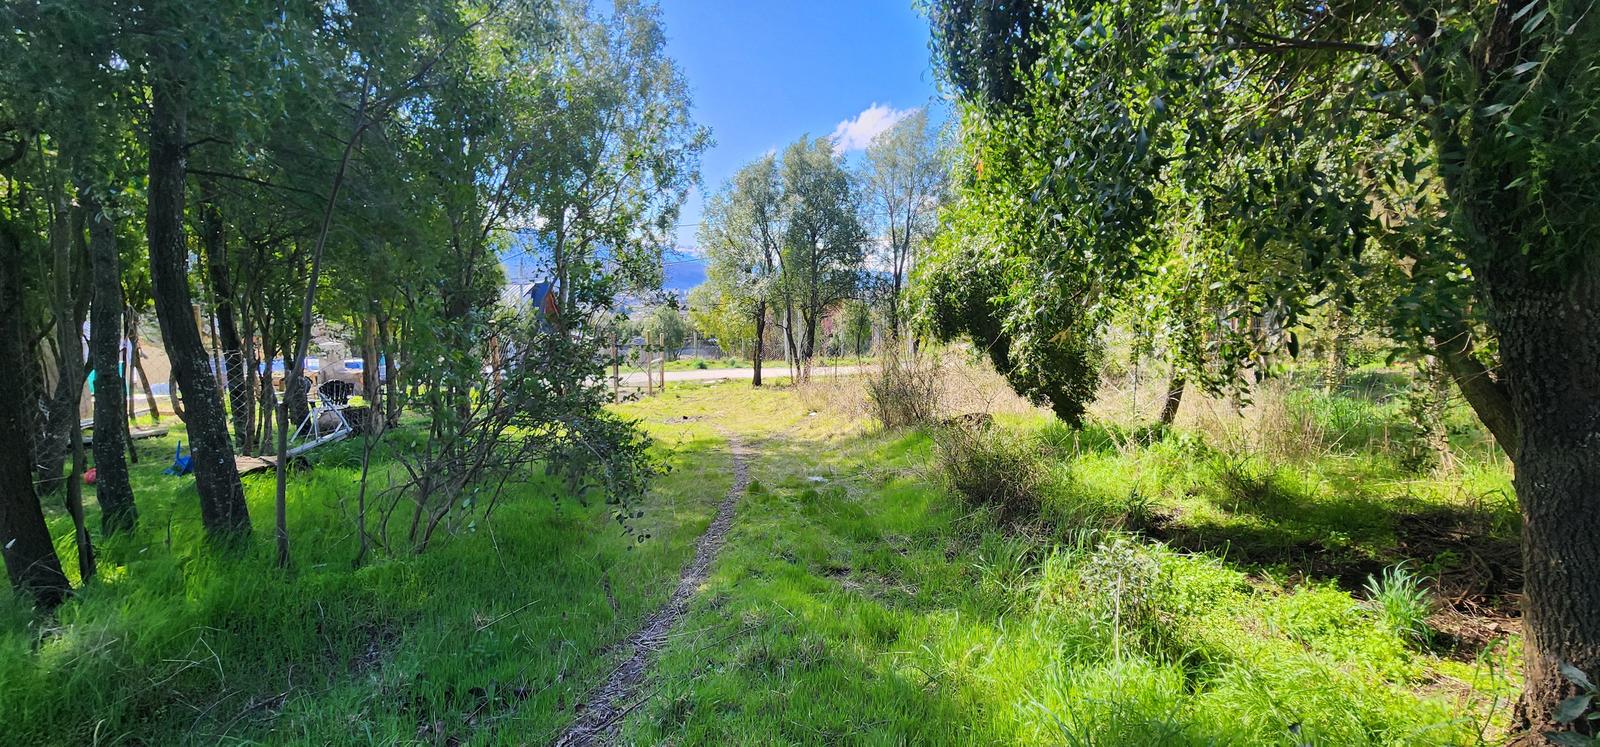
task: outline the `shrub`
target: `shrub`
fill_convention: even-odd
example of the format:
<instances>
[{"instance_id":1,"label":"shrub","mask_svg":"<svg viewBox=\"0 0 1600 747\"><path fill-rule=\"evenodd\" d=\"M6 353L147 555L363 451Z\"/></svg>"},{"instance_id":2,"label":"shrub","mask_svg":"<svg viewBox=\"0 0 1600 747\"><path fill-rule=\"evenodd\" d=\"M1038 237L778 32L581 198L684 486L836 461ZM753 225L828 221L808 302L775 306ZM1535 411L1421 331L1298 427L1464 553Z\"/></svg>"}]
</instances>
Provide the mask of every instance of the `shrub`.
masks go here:
<instances>
[{"instance_id":1,"label":"shrub","mask_svg":"<svg viewBox=\"0 0 1600 747\"><path fill-rule=\"evenodd\" d=\"M1042 504L1042 494L1048 474L1048 467L1030 439L1018 439L995 429L969 427L959 423L938 429L935 435L935 449L942 480L946 488L971 503L996 509L1004 522L1037 516Z\"/></svg>"},{"instance_id":2,"label":"shrub","mask_svg":"<svg viewBox=\"0 0 1600 747\"><path fill-rule=\"evenodd\" d=\"M941 368L936 360L902 351L898 345L885 345L879 357L880 365L877 372L868 379L868 393L873 413L887 428L894 429L929 425L937 422L939 415Z\"/></svg>"},{"instance_id":3,"label":"shrub","mask_svg":"<svg viewBox=\"0 0 1600 747\"><path fill-rule=\"evenodd\" d=\"M1114 655L1120 656L1120 641L1125 634L1147 628L1153 621L1163 583L1162 567L1157 558L1147 549L1123 536L1116 536L1108 542L1099 545L1080 571L1081 581L1093 604L1096 617L1112 628Z\"/></svg>"},{"instance_id":4,"label":"shrub","mask_svg":"<svg viewBox=\"0 0 1600 747\"><path fill-rule=\"evenodd\" d=\"M1221 451L1211 454L1206 460L1206 465L1221 499L1229 510L1237 512L1241 510L1253 511L1270 510L1281 507L1283 497L1277 482L1277 472L1266 464L1247 453L1236 453Z\"/></svg>"},{"instance_id":5,"label":"shrub","mask_svg":"<svg viewBox=\"0 0 1600 747\"><path fill-rule=\"evenodd\" d=\"M1425 643L1431 639L1431 631L1426 621L1433 608L1429 593L1425 587L1426 578L1411 572L1404 562L1383 571L1380 577L1369 576L1366 585L1369 606L1379 615L1381 622L1397 636L1419 643Z\"/></svg>"}]
</instances>

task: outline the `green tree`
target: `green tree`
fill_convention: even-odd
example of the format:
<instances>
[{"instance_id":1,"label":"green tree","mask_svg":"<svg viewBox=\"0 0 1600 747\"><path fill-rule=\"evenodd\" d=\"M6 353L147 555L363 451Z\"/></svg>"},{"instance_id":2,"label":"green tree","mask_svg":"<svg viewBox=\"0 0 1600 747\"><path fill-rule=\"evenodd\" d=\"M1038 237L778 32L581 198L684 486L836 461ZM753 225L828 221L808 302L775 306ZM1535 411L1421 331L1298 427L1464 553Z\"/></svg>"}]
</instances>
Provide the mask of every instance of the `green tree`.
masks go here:
<instances>
[{"instance_id":1,"label":"green tree","mask_svg":"<svg viewBox=\"0 0 1600 747\"><path fill-rule=\"evenodd\" d=\"M690 328L682 313L672 304L662 304L651 311L643 321L642 328L652 345L660 346L667 360L676 360L678 352L688 339Z\"/></svg>"},{"instance_id":2,"label":"green tree","mask_svg":"<svg viewBox=\"0 0 1600 747\"><path fill-rule=\"evenodd\" d=\"M708 286L713 288L727 312L751 319L753 343L753 386L761 386L766 332L771 310L781 303L780 291L788 210L776 158L769 154L743 167L706 202L705 213L699 236L708 260Z\"/></svg>"},{"instance_id":3,"label":"green tree","mask_svg":"<svg viewBox=\"0 0 1600 747\"><path fill-rule=\"evenodd\" d=\"M924 250L937 228L938 214L948 190L949 163L936 132L930 129L926 109L918 109L875 138L867 149L865 166L860 177L871 228L877 233L874 254L887 273L881 299L891 338L899 338L902 324L902 290L917 255Z\"/></svg>"},{"instance_id":4,"label":"green tree","mask_svg":"<svg viewBox=\"0 0 1600 747\"><path fill-rule=\"evenodd\" d=\"M1290 331L1305 310L1322 302L1355 306L1349 275L1387 277L1364 292L1387 294L1391 330L1420 351L1438 355L1486 426L1516 463L1515 484L1524 519L1526 685L1517 715L1532 732L1557 729L1556 705L1573 690L1558 668L1600 669L1600 532L1593 496L1600 494L1600 459L1586 445L1600 414L1600 337L1590 332L1600 300L1600 257L1588 237L1600 220L1600 203L1589 197L1600 180L1599 20L1586 3L1536 0L1313 4L1268 1L1215 3L1120 0L1113 2L1005 3L979 14L964 1L931 4L937 51L960 98L965 161L961 205L951 213L955 233L930 276L933 320L943 333L965 333L997 348L1014 385L1074 419L1094 389L1093 350L1097 325L1170 255L1170 217L1186 213L1195 232L1180 254L1214 311L1205 352L1223 371L1259 371L1263 351L1297 345Z\"/></svg>"},{"instance_id":5,"label":"green tree","mask_svg":"<svg viewBox=\"0 0 1600 747\"><path fill-rule=\"evenodd\" d=\"M823 315L839 301L855 296L861 288L867 238L860 216L860 197L829 139L802 137L784 151L781 172L787 215L779 286L784 302L784 332L801 377L806 376L815 352L818 326ZM800 338L795 338L795 327L799 326Z\"/></svg>"},{"instance_id":6,"label":"green tree","mask_svg":"<svg viewBox=\"0 0 1600 747\"><path fill-rule=\"evenodd\" d=\"M727 354L742 357L750 353L755 345L754 331L755 325L748 311L738 310L736 299L729 294L722 293L710 280L690 290L687 297L689 318L692 325L708 339L714 339Z\"/></svg>"}]
</instances>

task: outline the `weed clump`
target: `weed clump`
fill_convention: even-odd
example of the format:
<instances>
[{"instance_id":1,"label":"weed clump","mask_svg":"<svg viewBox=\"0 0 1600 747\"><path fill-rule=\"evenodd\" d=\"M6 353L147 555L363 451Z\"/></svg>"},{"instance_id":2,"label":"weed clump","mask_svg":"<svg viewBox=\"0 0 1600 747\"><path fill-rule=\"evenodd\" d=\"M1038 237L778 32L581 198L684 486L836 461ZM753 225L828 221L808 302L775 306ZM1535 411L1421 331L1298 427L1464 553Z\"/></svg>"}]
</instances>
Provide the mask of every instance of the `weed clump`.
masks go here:
<instances>
[{"instance_id":1,"label":"weed clump","mask_svg":"<svg viewBox=\"0 0 1600 747\"><path fill-rule=\"evenodd\" d=\"M1431 638L1431 631L1426 620L1433 610L1433 604L1425 585L1426 579L1410 570L1404 562L1383 571L1379 577L1369 576L1365 587L1368 597L1368 604L1378 615L1382 623L1397 636L1418 643L1428 643Z\"/></svg>"},{"instance_id":2,"label":"weed clump","mask_svg":"<svg viewBox=\"0 0 1600 747\"><path fill-rule=\"evenodd\" d=\"M1091 601L1096 618L1112 630L1114 653L1120 654L1121 640L1126 636L1148 628L1153 624L1164 584L1162 567L1156 556L1146 548L1122 536L1117 536L1099 545L1080 569L1081 582Z\"/></svg>"},{"instance_id":3,"label":"weed clump","mask_svg":"<svg viewBox=\"0 0 1600 747\"><path fill-rule=\"evenodd\" d=\"M879 358L880 364L877 373L869 378L867 385L872 412L888 429L912 428L932 424L938 421L942 370L938 362L932 358L906 353L896 345L884 345Z\"/></svg>"},{"instance_id":4,"label":"weed clump","mask_svg":"<svg viewBox=\"0 0 1600 747\"><path fill-rule=\"evenodd\" d=\"M1037 517L1043 504L1049 471L1043 457L1028 439L1009 438L1004 432L956 424L941 428L936 432L934 442L940 476L946 489L972 504L997 510L1000 520L1010 522Z\"/></svg>"}]
</instances>

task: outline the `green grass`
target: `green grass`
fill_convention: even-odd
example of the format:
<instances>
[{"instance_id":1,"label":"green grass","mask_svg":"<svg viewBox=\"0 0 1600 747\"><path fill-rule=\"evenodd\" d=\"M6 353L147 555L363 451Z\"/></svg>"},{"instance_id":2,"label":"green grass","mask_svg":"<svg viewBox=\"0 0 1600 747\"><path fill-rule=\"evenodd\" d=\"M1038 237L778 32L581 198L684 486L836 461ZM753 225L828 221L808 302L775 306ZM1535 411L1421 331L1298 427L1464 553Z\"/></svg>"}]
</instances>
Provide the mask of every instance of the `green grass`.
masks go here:
<instances>
[{"instance_id":1,"label":"green grass","mask_svg":"<svg viewBox=\"0 0 1600 747\"><path fill-rule=\"evenodd\" d=\"M732 368L750 368L753 364L749 358L728 357L719 359L707 358L699 359L691 357L668 361L664 364L665 371L679 371ZM874 359L870 356L819 357L813 365L820 366L853 366L870 364ZM787 372L788 363L783 358L763 361L764 372ZM643 371L643 367L635 363L619 366L622 373L635 373Z\"/></svg>"},{"instance_id":2,"label":"green grass","mask_svg":"<svg viewBox=\"0 0 1600 747\"><path fill-rule=\"evenodd\" d=\"M1093 431L1078 438L1076 456L1062 452L1065 435L1036 417L1006 418L1009 439L1035 439L1050 461L1039 524L1012 526L940 489L927 434L883 434L839 414L813 411L791 392L722 387L686 389L634 407L651 417L684 412L732 427L760 446L753 483L719 563L648 682L651 698L626 722L625 741L698 743L1347 744L1473 744L1508 717L1503 699L1515 693L1515 645L1464 658L1429 649L1389 625L1331 574L1303 572L1287 554L1241 562L1224 549L1193 551L1150 540L1146 535L1049 520L1052 515L1107 518L1109 509L1083 513L1074 500L1127 506L1129 491L1144 491L1153 513L1184 509L1177 526L1208 528L1271 545L1313 535L1356 554L1392 552L1395 507L1361 517L1398 499L1389 489L1351 497L1343 489L1389 467L1331 459L1324 473L1304 475L1286 465L1252 465L1244 477L1268 482L1266 493L1246 502L1216 486L1216 466L1197 437L1178 434L1142 445L1095 444ZM1112 615L1115 588L1127 599L1134 586L1143 606Z\"/></svg>"},{"instance_id":3,"label":"green grass","mask_svg":"<svg viewBox=\"0 0 1600 747\"><path fill-rule=\"evenodd\" d=\"M137 535L102 544L102 573L52 618L37 617L15 600L0 601L0 740L28 744L282 742L544 743L573 717L572 707L624 654L612 648L663 602L730 482L725 432L752 446L751 482L719 560L645 678L642 702L622 725L624 743L1080 744L1473 744L1497 740L1517 688L1519 643L1415 635L1429 593L1430 584L1381 579L1396 564L1442 585L1515 540L1517 522L1506 470L1471 427L1451 426L1462 457L1452 474L1416 474L1401 468L1392 382L1334 392L1291 391L1273 448L1239 447L1216 424L1164 431L1104 418L1073 432L1036 413L1001 415L995 434L1005 458L972 469L1026 468L1020 512L971 502L946 487L942 447L926 432L885 433L847 407L849 379L800 387L678 383L663 394L620 407L657 437L657 452L673 467L643 504L650 541L632 548L602 506L580 506L535 478L515 486L496 518L418 555L387 553L352 571L355 443L320 450L315 470L293 478L289 497L295 564L287 573L271 568L271 477L247 480L256 541L240 555L219 556L201 543L192 480L158 476L181 432L145 447L135 476L142 521ZM59 509L49 515L64 560L73 557L70 523ZM1428 528L1468 536L1438 543Z\"/></svg>"},{"instance_id":4,"label":"green grass","mask_svg":"<svg viewBox=\"0 0 1600 747\"><path fill-rule=\"evenodd\" d=\"M159 443L144 442L134 479L141 524L135 536L100 542L101 572L52 618L35 617L15 599L0 601L0 714L8 744L287 742L543 742L572 717L571 707L613 664L611 646L632 632L644 615L661 605L728 484L725 449L712 430L687 426L650 426L674 472L662 478L637 523L657 539L632 548L602 505L581 506L537 480L513 487L495 517L472 533L452 536L416 557L400 549L352 571L355 443L320 450L315 470L291 479L288 500L295 567L286 573L271 566L271 475L245 479L255 529L253 543L239 556L219 556L201 544L193 480L159 475L181 430ZM49 517L62 558L72 565L71 524L59 510Z\"/></svg>"}]
</instances>

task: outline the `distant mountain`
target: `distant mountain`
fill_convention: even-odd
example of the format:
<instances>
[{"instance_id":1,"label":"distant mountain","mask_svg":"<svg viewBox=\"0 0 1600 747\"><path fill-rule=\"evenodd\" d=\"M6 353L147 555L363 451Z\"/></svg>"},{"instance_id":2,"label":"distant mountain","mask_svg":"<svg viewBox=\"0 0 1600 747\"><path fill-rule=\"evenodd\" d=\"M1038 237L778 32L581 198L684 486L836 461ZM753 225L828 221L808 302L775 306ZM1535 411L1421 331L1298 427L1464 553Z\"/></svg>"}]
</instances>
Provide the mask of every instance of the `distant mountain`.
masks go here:
<instances>
[{"instance_id":1,"label":"distant mountain","mask_svg":"<svg viewBox=\"0 0 1600 747\"><path fill-rule=\"evenodd\" d=\"M707 276L705 259L681 251L675 250L667 252L663 258L664 268L663 289L681 294L704 282Z\"/></svg>"}]
</instances>

